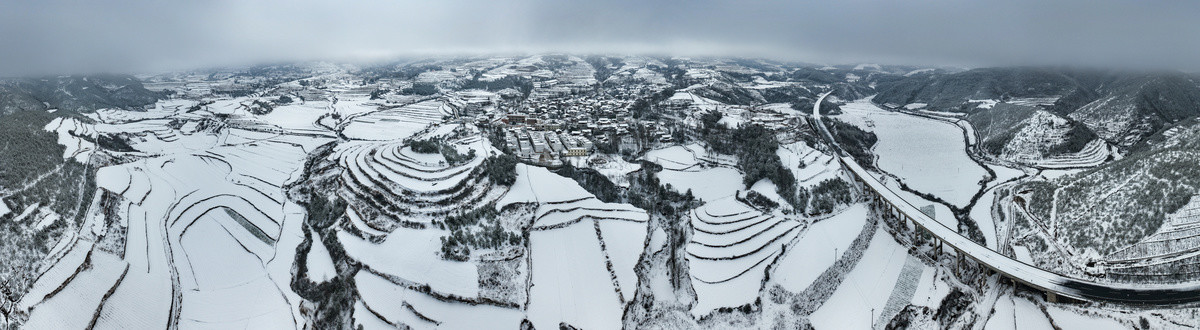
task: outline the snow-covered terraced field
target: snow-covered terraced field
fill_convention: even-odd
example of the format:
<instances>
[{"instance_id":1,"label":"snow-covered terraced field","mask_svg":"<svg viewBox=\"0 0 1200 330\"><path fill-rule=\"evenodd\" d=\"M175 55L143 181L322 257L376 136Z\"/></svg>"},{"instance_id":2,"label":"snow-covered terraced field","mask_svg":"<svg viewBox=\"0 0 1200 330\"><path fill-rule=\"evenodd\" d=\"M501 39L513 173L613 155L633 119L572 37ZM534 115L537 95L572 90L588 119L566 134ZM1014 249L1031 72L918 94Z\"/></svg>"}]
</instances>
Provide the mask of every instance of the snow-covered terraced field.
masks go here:
<instances>
[{"instance_id":1,"label":"snow-covered terraced field","mask_svg":"<svg viewBox=\"0 0 1200 330\"><path fill-rule=\"evenodd\" d=\"M425 226L440 216L473 208L496 200L503 192L492 189L485 176L479 174L477 169L491 148L476 137L461 140L454 144L461 155L474 151L476 156L461 164L449 164L441 154L423 154L414 152L402 142L353 142L339 145L334 155L343 171L341 175L343 198L361 203L372 210L371 214L380 215L369 219L362 218L363 210L358 210L356 222L361 219L366 226L365 231L390 231L397 226Z\"/></svg>"},{"instance_id":2,"label":"snow-covered terraced field","mask_svg":"<svg viewBox=\"0 0 1200 330\"><path fill-rule=\"evenodd\" d=\"M396 108L374 111L353 118L343 130L343 134L353 139L383 141L400 139L408 137L421 130L433 124L441 121L443 117L454 112L449 105L443 102L435 100L430 100Z\"/></svg>"},{"instance_id":3,"label":"snow-covered terraced field","mask_svg":"<svg viewBox=\"0 0 1200 330\"><path fill-rule=\"evenodd\" d=\"M593 198L595 197L589 193L572 180L555 174L544 168L540 167L518 164L515 169L517 176L516 182L497 203L496 207L500 208L515 203L540 203L544 204L557 203Z\"/></svg>"},{"instance_id":4,"label":"snow-covered terraced field","mask_svg":"<svg viewBox=\"0 0 1200 330\"><path fill-rule=\"evenodd\" d=\"M477 298L479 294L477 264L471 261L463 262L442 259L438 254L441 247L440 238L446 235L446 231L432 228L418 229L399 227L387 235L382 243L376 244L343 231L338 232L338 238L345 249L348 256L371 267L374 271L398 277L416 283L429 285L430 289L437 293L468 298Z\"/></svg>"},{"instance_id":5,"label":"snow-covered terraced field","mask_svg":"<svg viewBox=\"0 0 1200 330\"><path fill-rule=\"evenodd\" d=\"M1191 278L1200 273L1200 251L1197 247L1200 242L1200 222L1195 221L1200 209L1200 199L1193 197L1191 201L1174 214L1168 215L1168 219L1158 231L1144 238L1135 244L1116 251L1105 256L1109 274L1122 279L1149 282L1164 282L1182 278Z\"/></svg>"},{"instance_id":6,"label":"snow-covered terraced field","mask_svg":"<svg viewBox=\"0 0 1200 330\"><path fill-rule=\"evenodd\" d=\"M722 307L735 307L751 303L757 299L767 267L778 259L783 251L783 247L793 240L803 229L803 223L773 214L762 213L731 197L710 202L693 211L690 220L694 231L692 238L686 247L692 278L698 301L691 311L693 315L702 316Z\"/></svg>"},{"instance_id":7,"label":"snow-covered terraced field","mask_svg":"<svg viewBox=\"0 0 1200 330\"><path fill-rule=\"evenodd\" d=\"M608 329L620 328L625 303L632 299L637 280L632 268L639 258L645 235L645 223L590 219L552 230L535 231L530 234L531 286L529 293L528 317L536 328L553 328L563 322L582 328Z\"/></svg>"},{"instance_id":8,"label":"snow-covered terraced field","mask_svg":"<svg viewBox=\"0 0 1200 330\"><path fill-rule=\"evenodd\" d=\"M321 117L330 113L330 104L327 102L308 102L301 104L292 104L276 108L271 112L258 118L268 124L276 126L289 132L298 133L304 133L325 134L329 133L328 128L318 124L318 121Z\"/></svg>"},{"instance_id":9,"label":"snow-covered terraced field","mask_svg":"<svg viewBox=\"0 0 1200 330\"><path fill-rule=\"evenodd\" d=\"M287 202L281 188L301 166L307 153L303 142L265 139L256 142L213 148L198 152L182 152L102 168L96 173L98 187L117 200L116 223L95 222L98 227L84 233L57 265L40 278L36 287L48 286L69 288L43 300L37 295L27 295L31 324L50 324L38 320L55 319L50 328L96 328L215 327L293 328L299 318L299 298L288 289L292 257L299 236L295 205ZM119 254L114 255L88 243L116 230L123 232ZM80 254L90 254L92 268L69 278L60 277ZM57 303L53 297L64 297L76 296L70 306ZM108 231L103 226L120 226Z\"/></svg>"},{"instance_id":10,"label":"snow-covered terraced field","mask_svg":"<svg viewBox=\"0 0 1200 330\"><path fill-rule=\"evenodd\" d=\"M43 188L0 187L0 215L21 239L31 238L34 262L18 273L0 269L4 292L0 300L0 325L39 329L341 329L844 329L885 328L890 320L912 328L1167 328L1191 326L1195 310L1122 309L1118 304L1061 304L1037 295L1048 273L1035 269L1020 277L979 270L1001 258L955 261L954 253L925 238L929 232L901 229L872 198L883 194L914 221L976 231L970 222L960 226L952 210L973 220L991 251L1010 251L1027 264L1047 262L1031 236L1011 232L1027 213L1012 219L1013 185L1028 175L1052 180L1121 157L1116 142L1070 140L1083 151L1064 155L1046 155L1078 124L1056 111L1040 110L1039 126L1024 127L995 161L1021 165L1021 170L973 161L969 156L984 150L965 114L953 113L925 95L889 105L910 110L886 111L871 104L869 93L884 98L898 86L958 73L874 65L816 67L768 60L554 54L483 58L418 59L366 64L271 65L237 72L198 72L150 77L157 104L94 111L45 102L55 120L33 127L58 137L52 159L67 161L34 181L59 182L60 172L95 177L78 197L37 200ZM1166 284L1172 276L1200 274L1200 201L1154 233L1127 248L1102 256L1089 252L1069 258L1089 258L1115 282L1128 278ZM764 123L781 143L774 153L796 181L745 180L736 156L709 153L700 113L717 110L728 128ZM818 93L842 105L841 119L878 135L873 173L831 148L811 146L810 113L791 108ZM596 138L595 150L542 167L508 156L491 144L509 130L557 128ZM966 106L998 112L1002 100L970 100ZM936 235L955 249L974 246L961 235ZM1061 209L1045 226L1060 239ZM1030 106L1053 104L1057 97L1012 101ZM659 168L656 188L639 171ZM567 163L597 171L569 172L555 166ZM839 185L815 186L839 178L851 184L849 193ZM689 142L656 141L664 132ZM780 197L779 188L795 188L796 196ZM788 202L807 195L799 212ZM780 205L749 198L749 190ZM1075 296L1051 285L1058 298ZM605 153L614 139L621 152ZM1073 118L1090 125L1103 118ZM873 175L880 182L848 180ZM687 192L696 200L661 191ZM998 178L983 183L989 168ZM81 204L73 212L58 204Z\"/></svg>"},{"instance_id":11,"label":"snow-covered terraced field","mask_svg":"<svg viewBox=\"0 0 1200 330\"><path fill-rule=\"evenodd\" d=\"M104 304L109 292L122 283L129 269L129 265L116 256L105 252L96 251L89 256L90 264L86 269L80 268L64 286L58 288L53 296L49 296L34 307L27 322L24 326L29 329L78 329L87 328L94 322L95 312L98 305Z\"/></svg>"},{"instance_id":12,"label":"snow-covered terraced field","mask_svg":"<svg viewBox=\"0 0 1200 330\"><path fill-rule=\"evenodd\" d=\"M638 280L634 270L647 241L647 213L628 204L605 203L597 199L572 180L553 174L544 168L517 164L517 182L497 204L498 208L514 203L537 203L530 235L530 280L528 318L536 328L556 328L561 321L585 329L620 328L625 305L634 299Z\"/></svg>"},{"instance_id":13,"label":"snow-covered terraced field","mask_svg":"<svg viewBox=\"0 0 1200 330\"><path fill-rule=\"evenodd\" d=\"M643 157L647 160L657 163L663 167L663 171L657 173L658 178L665 184L669 184L674 189L682 193L691 190L694 196L702 200L711 201L734 195L737 191L743 187L743 176L735 167L737 161L727 157L709 154L700 146L696 144L685 146L676 146L650 151Z\"/></svg>"},{"instance_id":14,"label":"snow-covered terraced field","mask_svg":"<svg viewBox=\"0 0 1200 330\"><path fill-rule=\"evenodd\" d=\"M657 163L666 170L680 171L697 170L696 168L700 163L692 149L684 146L672 146L667 148L653 150L646 153L644 158L650 161Z\"/></svg>"},{"instance_id":15,"label":"snow-covered terraced field","mask_svg":"<svg viewBox=\"0 0 1200 330\"><path fill-rule=\"evenodd\" d=\"M1116 153L1108 143L1101 139L1097 139L1088 143L1078 152L1070 154L1058 155L1029 162L1031 165L1043 168L1053 169L1062 168L1081 168L1097 166L1108 160L1110 156Z\"/></svg>"},{"instance_id":16,"label":"snow-covered terraced field","mask_svg":"<svg viewBox=\"0 0 1200 330\"><path fill-rule=\"evenodd\" d=\"M798 186L810 188L826 180L838 178L840 171L840 166L834 157L810 147L803 142L780 145L776 152L785 167L791 170L797 181Z\"/></svg>"},{"instance_id":17,"label":"snow-covered terraced field","mask_svg":"<svg viewBox=\"0 0 1200 330\"><path fill-rule=\"evenodd\" d=\"M1025 298L1013 296L1012 294L1006 294L998 299L994 306L994 313L988 317L986 324L984 326L985 329L1056 329L1037 305Z\"/></svg>"},{"instance_id":18,"label":"snow-covered terraced field","mask_svg":"<svg viewBox=\"0 0 1200 330\"><path fill-rule=\"evenodd\" d=\"M355 276L356 284L361 297L354 314L355 321L366 329L393 329L402 324L417 329L484 329L488 328L511 329L519 328L521 321L525 316L520 309L493 306L482 304L477 305L441 300L426 294L396 284L382 277L364 271Z\"/></svg>"}]
</instances>

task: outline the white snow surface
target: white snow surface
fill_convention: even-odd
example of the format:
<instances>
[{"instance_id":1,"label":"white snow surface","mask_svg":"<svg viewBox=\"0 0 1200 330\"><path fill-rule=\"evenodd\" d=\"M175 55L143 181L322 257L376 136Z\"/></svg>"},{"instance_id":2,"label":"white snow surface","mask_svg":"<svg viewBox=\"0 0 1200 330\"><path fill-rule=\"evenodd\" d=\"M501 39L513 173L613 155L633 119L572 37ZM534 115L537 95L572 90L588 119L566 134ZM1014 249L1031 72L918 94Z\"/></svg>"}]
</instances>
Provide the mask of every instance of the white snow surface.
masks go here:
<instances>
[{"instance_id":1,"label":"white snow surface","mask_svg":"<svg viewBox=\"0 0 1200 330\"><path fill-rule=\"evenodd\" d=\"M779 260L772 273L772 279L788 290L794 292L800 292L807 288L823 272L835 262L847 249L855 238L861 233L866 222L867 214L867 208L865 204L854 204L837 215L815 223L792 244L787 249L787 253Z\"/></svg>"},{"instance_id":2,"label":"white snow surface","mask_svg":"<svg viewBox=\"0 0 1200 330\"><path fill-rule=\"evenodd\" d=\"M884 111L871 103L869 99L861 99L843 106L843 114L835 117L873 132L880 138L873 151L877 155L879 168L902 178L912 189L932 194L959 206L965 206L978 189L978 182L986 176L986 171L970 159L966 152L963 131L956 125L901 113ZM869 120L875 125L866 125Z\"/></svg>"},{"instance_id":3,"label":"white snow surface","mask_svg":"<svg viewBox=\"0 0 1200 330\"><path fill-rule=\"evenodd\" d=\"M496 204L497 210L513 203L525 203L538 202L543 203L569 201L594 197L581 187L573 180L555 174L543 167L531 166L523 164L517 164L515 170L517 174L516 182L509 190Z\"/></svg>"},{"instance_id":4,"label":"white snow surface","mask_svg":"<svg viewBox=\"0 0 1200 330\"><path fill-rule=\"evenodd\" d=\"M591 221L582 221L563 228L545 231L535 231L530 234L531 272L531 284L527 314L534 327L540 329L554 329L562 322L584 329L620 329L623 310L622 299L606 267L605 256Z\"/></svg>"},{"instance_id":5,"label":"white snow surface","mask_svg":"<svg viewBox=\"0 0 1200 330\"><path fill-rule=\"evenodd\" d=\"M777 260L786 244L794 239L802 229L803 224L791 219L757 211L730 196L707 203L692 212L691 221L694 228L692 239L686 246L693 287L698 300L690 312L695 316L704 316L721 307L735 307L750 303L759 297L767 267Z\"/></svg>"},{"instance_id":6,"label":"white snow surface","mask_svg":"<svg viewBox=\"0 0 1200 330\"><path fill-rule=\"evenodd\" d=\"M1056 304L1046 304L1046 311L1058 326L1066 330L1090 330L1113 329L1120 329L1125 328L1125 325L1118 321L1101 315L1085 315L1078 312L1069 310ZM1096 314L1101 314L1105 312L1100 312Z\"/></svg>"},{"instance_id":7,"label":"white snow surface","mask_svg":"<svg viewBox=\"0 0 1200 330\"><path fill-rule=\"evenodd\" d=\"M315 231L312 235L313 240L312 245L306 259L307 275L309 279L319 283L325 282L332 278L336 277L337 273L334 263L327 248Z\"/></svg>"},{"instance_id":8,"label":"white snow surface","mask_svg":"<svg viewBox=\"0 0 1200 330\"><path fill-rule=\"evenodd\" d=\"M462 262L442 259L439 255L441 247L441 237L449 235L446 231L432 228L422 229L399 227L388 235L382 243L376 244L342 231L338 231L338 238L349 256L370 266L377 271L419 283L428 284L433 291L465 297L477 297L479 290L477 265L472 261Z\"/></svg>"},{"instance_id":9,"label":"white snow surface","mask_svg":"<svg viewBox=\"0 0 1200 330\"><path fill-rule=\"evenodd\" d=\"M854 269L848 274L832 296L809 318L815 329L867 329L872 327L875 318L883 311L908 256L906 248L895 241L886 230L877 230L867 249Z\"/></svg>"},{"instance_id":10,"label":"white snow surface","mask_svg":"<svg viewBox=\"0 0 1200 330\"><path fill-rule=\"evenodd\" d=\"M657 174L658 178L665 184L670 184L677 192L684 193L690 189L695 197L705 201L711 201L731 196L743 187L743 175L735 169L723 167L714 167L697 171L677 171L665 169Z\"/></svg>"},{"instance_id":11,"label":"white snow surface","mask_svg":"<svg viewBox=\"0 0 1200 330\"><path fill-rule=\"evenodd\" d=\"M491 328L506 329L518 328L524 315L519 310L482 304L472 305L464 303L441 301L436 298L392 283L381 277L366 271L360 271L355 277L357 290L361 296L360 308L355 309L355 319L364 323L364 327L377 326L384 329L394 329L395 327L382 322L403 323L417 329L487 329ZM380 321L371 311L379 313L386 319ZM433 320L424 320L421 315Z\"/></svg>"},{"instance_id":12,"label":"white snow surface","mask_svg":"<svg viewBox=\"0 0 1200 330\"><path fill-rule=\"evenodd\" d=\"M1010 294L1006 294L998 299L994 306L994 312L987 320L984 329L989 330L1011 329L1016 330L1021 330L1032 329L1036 330L1045 329L1054 329L1045 315L1035 304L1026 299L1019 297L1015 297Z\"/></svg>"}]
</instances>

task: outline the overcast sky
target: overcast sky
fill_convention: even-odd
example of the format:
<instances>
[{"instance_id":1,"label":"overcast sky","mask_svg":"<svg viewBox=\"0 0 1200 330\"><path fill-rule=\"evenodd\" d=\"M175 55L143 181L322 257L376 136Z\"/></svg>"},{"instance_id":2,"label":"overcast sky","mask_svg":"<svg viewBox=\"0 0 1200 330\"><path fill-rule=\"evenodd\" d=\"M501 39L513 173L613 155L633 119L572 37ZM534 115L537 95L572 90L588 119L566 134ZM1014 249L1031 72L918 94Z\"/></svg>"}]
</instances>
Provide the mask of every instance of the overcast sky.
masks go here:
<instances>
[{"instance_id":1,"label":"overcast sky","mask_svg":"<svg viewBox=\"0 0 1200 330\"><path fill-rule=\"evenodd\" d=\"M78 72L142 72L246 64L264 61L375 59L407 55L529 52L584 52L754 56L832 64L867 62L959 66L1040 65L1127 66L1200 70L1200 1L1071 0L1059 1L878 1L856 0L820 1L649 1L451 0L423 1L395 0L335 1L301 0L103 0L0 0L0 75L73 73Z\"/></svg>"}]
</instances>

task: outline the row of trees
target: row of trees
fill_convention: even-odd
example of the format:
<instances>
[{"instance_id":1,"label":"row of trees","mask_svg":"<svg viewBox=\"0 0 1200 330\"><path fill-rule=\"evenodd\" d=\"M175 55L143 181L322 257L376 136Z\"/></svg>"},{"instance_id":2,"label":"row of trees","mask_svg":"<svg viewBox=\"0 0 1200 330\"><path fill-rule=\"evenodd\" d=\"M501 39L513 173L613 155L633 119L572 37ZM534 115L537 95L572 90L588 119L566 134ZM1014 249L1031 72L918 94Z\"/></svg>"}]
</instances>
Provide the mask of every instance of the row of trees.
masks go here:
<instances>
[{"instance_id":1,"label":"row of trees","mask_svg":"<svg viewBox=\"0 0 1200 330\"><path fill-rule=\"evenodd\" d=\"M668 88L661 91L653 93L646 97L637 99L629 108L632 116L638 119L657 119L658 114L652 111L652 105L657 104L672 97L675 93L675 88Z\"/></svg>"}]
</instances>

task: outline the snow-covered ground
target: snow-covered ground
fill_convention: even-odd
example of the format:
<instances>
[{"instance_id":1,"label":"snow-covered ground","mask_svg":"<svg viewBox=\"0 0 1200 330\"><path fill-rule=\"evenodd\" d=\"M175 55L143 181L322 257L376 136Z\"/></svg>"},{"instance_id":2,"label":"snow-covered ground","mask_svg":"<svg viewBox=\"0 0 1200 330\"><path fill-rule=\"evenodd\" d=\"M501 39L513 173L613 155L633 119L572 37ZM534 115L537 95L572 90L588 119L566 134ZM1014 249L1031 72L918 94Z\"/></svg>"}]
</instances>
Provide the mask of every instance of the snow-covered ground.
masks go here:
<instances>
[{"instance_id":1,"label":"snow-covered ground","mask_svg":"<svg viewBox=\"0 0 1200 330\"><path fill-rule=\"evenodd\" d=\"M942 204L931 201L910 192L901 189L899 184L890 176L881 181L892 191L902 198L906 202L922 210L932 210L932 217L939 222L951 228L957 228L958 222L950 208Z\"/></svg>"},{"instance_id":2,"label":"snow-covered ground","mask_svg":"<svg viewBox=\"0 0 1200 330\"><path fill-rule=\"evenodd\" d=\"M967 155L963 131L955 125L940 121L880 109L866 98L842 106L843 114L835 117L875 133L878 137L878 142L873 151L878 156L878 168L901 177L912 189L937 196L957 206L965 206L979 188L978 182L988 174Z\"/></svg>"},{"instance_id":3,"label":"snow-covered ground","mask_svg":"<svg viewBox=\"0 0 1200 330\"><path fill-rule=\"evenodd\" d=\"M654 328L662 324L629 323L641 312L684 326L700 323L707 328L789 328L799 305L772 303L765 299L786 299L827 288L832 292L807 319L817 329L879 328L908 303L935 309L960 281L942 265L926 265L883 230L862 234L871 213L862 199L824 219L795 215L785 209L758 210L733 198L747 188L733 156L710 154L699 144L659 147L641 158L663 166L657 178L679 192L690 191L703 203L657 219L631 204L602 202L574 181L541 167L518 163L512 187L490 183L476 168L496 152L480 127L445 119L478 104L510 101L515 91L453 90L477 71L482 82L513 75L536 82L530 102L572 89L590 90L604 74L578 56L566 55L561 62L539 55L490 59L458 59L415 72L412 81L388 81L377 86L347 74L348 67L322 66L323 75L285 84L299 102L277 105L269 114L251 114L250 102L275 100L274 91L236 97L165 100L145 112L103 109L87 115L92 121L62 117L44 127L66 148L62 158L100 166L95 176L100 193L82 197L81 205L91 201L80 226L45 203L26 205L18 198L0 199L0 216L37 232L67 222L70 232L55 240L31 287L20 299L0 307L28 319L25 328L141 329L146 328L302 328L318 313L348 308L350 325L368 329L515 329L525 321L542 330L568 325L581 329ZM966 156L962 126L879 109L864 99L843 106L842 119L879 134L878 167L914 188L964 207L985 171ZM669 102L692 104L681 122L695 125L698 111L722 111L721 123L732 128L749 122L751 107L727 105L710 98L714 80L764 95L774 88L797 88L810 92L839 87L788 81L786 65L759 62L775 71L762 75L743 65L688 66L690 59L627 58L608 66L610 83L641 81L658 90L671 85L664 75L645 66L682 68L693 86L677 91ZM1115 313L1089 306L1051 304L1001 286L992 276L983 299L997 303L979 308L976 329L1121 328L1154 311ZM333 169L338 196L350 204L331 227L315 228L293 193L307 159L318 146L338 140L331 157L314 160ZM521 243L499 249L474 247L466 262L443 259L443 239L453 234L440 219L490 205L502 211L497 221ZM838 160L801 142L782 144L776 154L804 188L841 175ZM997 227L989 213L999 184L1026 174L1019 170L988 164L998 174L970 214L983 232L988 248L997 249ZM308 280L321 284L347 284L357 299L336 307L300 298L293 272L301 262ZM626 175L641 166L618 157L597 155L569 159L579 167L592 167L619 186L628 186ZM473 150L478 157L451 165L441 153L415 153L405 140L446 136L451 146L464 154ZM822 287L815 281L845 254L859 234L869 241L860 261L846 264L844 281ZM1047 168L1094 164L1115 148L1096 140L1079 153L1039 163ZM900 189L896 178L881 179L896 193L950 227L958 224L949 208ZM99 136L126 138L133 150L97 162ZM687 272L677 289L659 263L676 251ZM414 82L431 83L443 94L428 96L395 94ZM784 205L773 182L763 179L748 188ZM1023 132L1023 142L1051 139L1044 128ZM954 114L931 111L921 102L903 107L950 119ZM787 102L759 108L800 116ZM337 266L363 266L350 278L338 277ZM1019 261L1034 262L1027 247L1012 248ZM750 73L751 79L729 84L729 72ZM1080 170L1044 170L1041 175L1051 179ZM307 235L313 243L304 257L295 254ZM876 79L858 72L839 75L851 81ZM977 108L991 108L997 100L970 100ZM1016 100L1023 104L1046 104L1055 98ZM367 99L372 90L390 91L380 100ZM689 221L683 232L669 226L670 221ZM1172 323L1153 318L1151 325L1164 328ZM503 106L495 103L480 106L489 113ZM862 65L855 69L883 71L879 65ZM1056 130L1066 122L1044 117ZM638 300L640 290L648 290L653 299ZM742 317L766 320L722 323ZM665 113L668 126L679 113Z\"/></svg>"},{"instance_id":4,"label":"snow-covered ground","mask_svg":"<svg viewBox=\"0 0 1200 330\"><path fill-rule=\"evenodd\" d=\"M295 204L288 203L282 187L301 168L306 155L320 138L284 136L244 131L249 138L230 145L212 144L226 136L197 129L172 130L166 121L152 120L129 123L97 123L97 130L113 133L132 128L134 132L168 131L156 143L158 150L138 149L156 156L97 169L96 185L116 196L115 221L105 222L103 216L91 216L74 243L64 246L64 258L33 286L64 288L47 300L45 295L26 295L21 304L31 307L29 327L82 328L93 322L96 328L150 328L167 326L173 314L181 327L205 326L267 328L294 328L300 318L298 296L289 289L295 245L302 236ZM117 230L123 233L116 255L110 252L114 245L93 245L89 242ZM90 253L91 268L70 277L58 276L79 269L74 261L82 253ZM135 143L133 148L144 148L146 143ZM55 326L41 320L54 320Z\"/></svg>"},{"instance_id":5,"label":"snow-covered ground","mask_svg":"<svg viewBox=\"0 0 1200 330\"><path fill-rule=\"evenodd\" d=\"M837 178L840 171L840 165L833 157L820 151L813 149L803 142L780 145L777 154L785 168L791 169L799 187L812 187L825 180Z\"/></svg>"},{"instance_id":6,"label":"snow-covered ground","mask_svg":"<svg viewBox=\"0 0 1200 330\"><path fill-rule=\"evenodd\" d=\"M664 170L658 174L658 178L665 184L669 184L676 190L682 193L691 190L694 196L705 201L711 201L731 196L737 191L744 187L742 174L735 169L722 167L714 167L696 171L682 171Z\"/></svg>"},{"instance_id":7,"label":"snow-covered ground","mask_svg":"<svg viewBox=\"0 0 1200 330\"><path fill-rule=\"evenodd\" d=\"M996 233L996 225L995 220L992 215L992 210L996 196L995 189L988 189L981 197L969 212L970 218L975 221L979 228L983 233L988 249L997 250L998 239Z\"/></svg>"},{"instance_id":8,"label":"snow-covered ground","mask_svg":"<svg viewBox=\"0 0 1200 330\"><path fill-rule=\"evenodd\" d=\"M663 184L669 184L672 188L681 193L691 190L694 196L705 201L712 201L734 195L734 193L744 188L743 177L740 171L727 165L713 166L709 164L727 164L737 162L724 156L707 154L701 146L693 144L686 146L675 146L650 151L643 158L662 166L664 170L656 174Z\"/></svg>"},{"instance_id":9,"label":"snow-covered ground","mask_svg":"<svg viewBox=\"0 0 1200 330\"><path fill-rule=\"evenodd\" d=\"M854 204L837 215L814 224L791 245L787 246L787 253L779 260L772 273L772 279L789 291L800 292L807 288L823 272L829 267L845 252L852 242L862 231L867 219L867 207L863 204Z\"/></svg>"},{"instance_id":10,"label":"snow-covered ground","mask_svg":"<svg viewBox=\"0 0 1200 330\"><path fill-rule=\"evenodd\" d=\"M197 327L264 328L288 328L296 326L288 301L273 281L260 258L269 258L274 252L263 242L252 242L254 237L234 238L235 233L245 233L244 229L226 227L237 224L222 209L208 213L191 226L181 239L182 247L185 251L192 276L186 276L190 272L181 272L185 278L191 277L192 283L183 282L183 303L180 313L180 326L188 328ZM266 254L261 256L246 251L245 245L261 244Z\"/></svg>"},{"instance_id":11,"label":"snow-covered ground","mask_svg":"<svg viewBox=\"0 0 1200 330\"><path fill-rule=\"evenodd\" d=\"M289 131L304 132L316 130L324 130L317 126L317 120L322 116L331 113L331 108L328 102L307 102L303 104L291 104L284 106L277 107L271 112L258 118L269 124L278 126Z\"/></svg>"},{"instance_id":12,"label":"snow-covered ground","mask_svg":"<svg viewBox=\"0 0 1200 330\"><path fill-rule=\"evenodd\" d=\"M1105 315L1106 313L1102 311L1098 312L1088 311L1089 315L1082 314L1077 308L1067 309L1070 307L1053 304L1046 304L1046 312L1058 327L1062 329L1096 330L1103 329L1118 329L1125 328L1126 325Z\"/></svg>"},{"instance_id":13,"label":"snow-covered ground","mask_svg":"<svg viewBox=\"0 0 1200 330\"><path fill-rule=\"evenodd\" d=\"M846 277L834 293L809 319L816 329L872 329L892 294L898 279L908 258L907 249L895 241L886 230L877 230L868 247L857 265Z\"/></svg>"},{"instance_id":14,"label":"snow-covered ground","mask_svg":"<svg viewBox=\"0 0 1200 330\"><path fill-rule=\"evenodd\" d=\"M626 175L641 169L640 164L629 162L618 156L599 154L588 157L564 157L566 161L578 168L591 168L603 175L615 184L622 187L629 187L629 182ZM592 162L596 159L602 160L598 162Z\"/></svg>"},{"instance_id":15,"label":"snow-covered ground","mask_svg":"<svg viewBox=\"0 0 1200 330\"><path fill-rule=\"evenodd\" d=\"M462 262L442 259L438 253L441 247L440 238L446 235L446 231L435 229L415 229L400 227L389 233L383 243L375 244L342 231L338 231L338 238L350 257L370 266L377 271L420 283L428 284L433 291L470 298L478 296L479 288L477 266L472 261Z\"/></svg>"},{"instance_id":16,"label":"snow-covered ground","mask_svg":"<svg viewBox=\"0 0 1200 330\"><path fill-rule=\"evenodd\" d=\"M345 128L343 133L350 138L365 140L392 140L405 138L435 123L440 122L442 118L449 111L445 103L438 101L425 101L392 109L380 110L355 117ZM340 113L342 108L338 108Z\"/></svg>"},{"instance_id":17,"label":"snow-covered ground","mask_svg":"<svg viewBox=\"0 0 1200 330\"><path fill-rule=\"evenodd\" d=\"M702 316L722 307L736 307L751 303L757 298L765 277L767 267L779 258L785 245L792 241L803 229L803 224L791 219L757 211L731 197L712 201L692 212L691 222L695 231L690 242L686 247L693 285L698 301L691 311L693 315Z\"/></svg>"},{"instance_id":18,"label":"snow-covered ground","mask_svg":"<svg viewBox=\"0 0 1200 330\"><path fill-rule=\"evenodd\" d=\"M531 283L528 315L535 328L556 328L561 321L586 329L620 329L623 307L621 294L615 286L606 265L606 257L591 221L584 221L557 230L533 232L530 237L531 263Z\"/></svg>"},{"instance_id":19,"label":"snow-covered ground","mask_svg":"<svg viewBox=\"0 0 1200 330\"><path fill-rule=\"evenodd\" d=\"M334 263L326 246L314 232L312 235L314 239L310 250L307 255L305 262L307 269L307 274L310 279L319 283L327 281L337 275Z\"/></svg>"},{"instance_id":20,"label":"snow-covered ground","mask_svg":"<svg viewBox=\"0 0 1200 330\"><path fill-rule=\"evenodd\" d=\"M396 324L405 324L418 329L432 329L436 328L451 329L518 328L524 315L517 309L481 304L477 305L441 300L393 283L384 278L365 271L360 271L355 277L355 284L362 299L358 304L363 307L355 309L354 318L357 323L363 325L365 329L394 329Z\"/></svg>"},{"instance_id":21,"label":"snow-covered ground","mask_svg":"<svg viewBox=\"0 0 1200 330\"><path fill-rule=\"evenodd\" d=\"M1042 311L1033 302L1021 297L1016 297L1010 294L1006 294L998 299L995 304L993 313L988 319L983 329L992 330L1012 329L1014 330L1037 329L1055 329Z\"/></svg>"},{"instance_id":22,"label":"snow-covered ground","mask_svg":"<svg viewBox=\"0 0 1200 330\"><path fill-rule=\"evenodd\" d=\"M645 212L630 205L601 202L572 180L553 173L542 167L517 164L517 181L497 203L498 208L515 203L535 203L537 206L529 236L529 300L526 311L528 318L536 328L555 328L563 322L579 328L590 329L620 328L625 304L634 298L638 285L634 270L647 241L647 223L649 219Z\"/></svg>"},{"instance_id":23,"label":"snow-covered ground","mask_svg":"<svg viewBox=\"0 0 1200 330\"><path fill-rule=\"evenodd\" d=\"M521 203L538 202L543 203L569 201L593 197L573 180L551 173L547 168L518 164L516 168L517 180L504 196L495 204L498 209L513 203Z\"/></svg>"}]
</instances>

